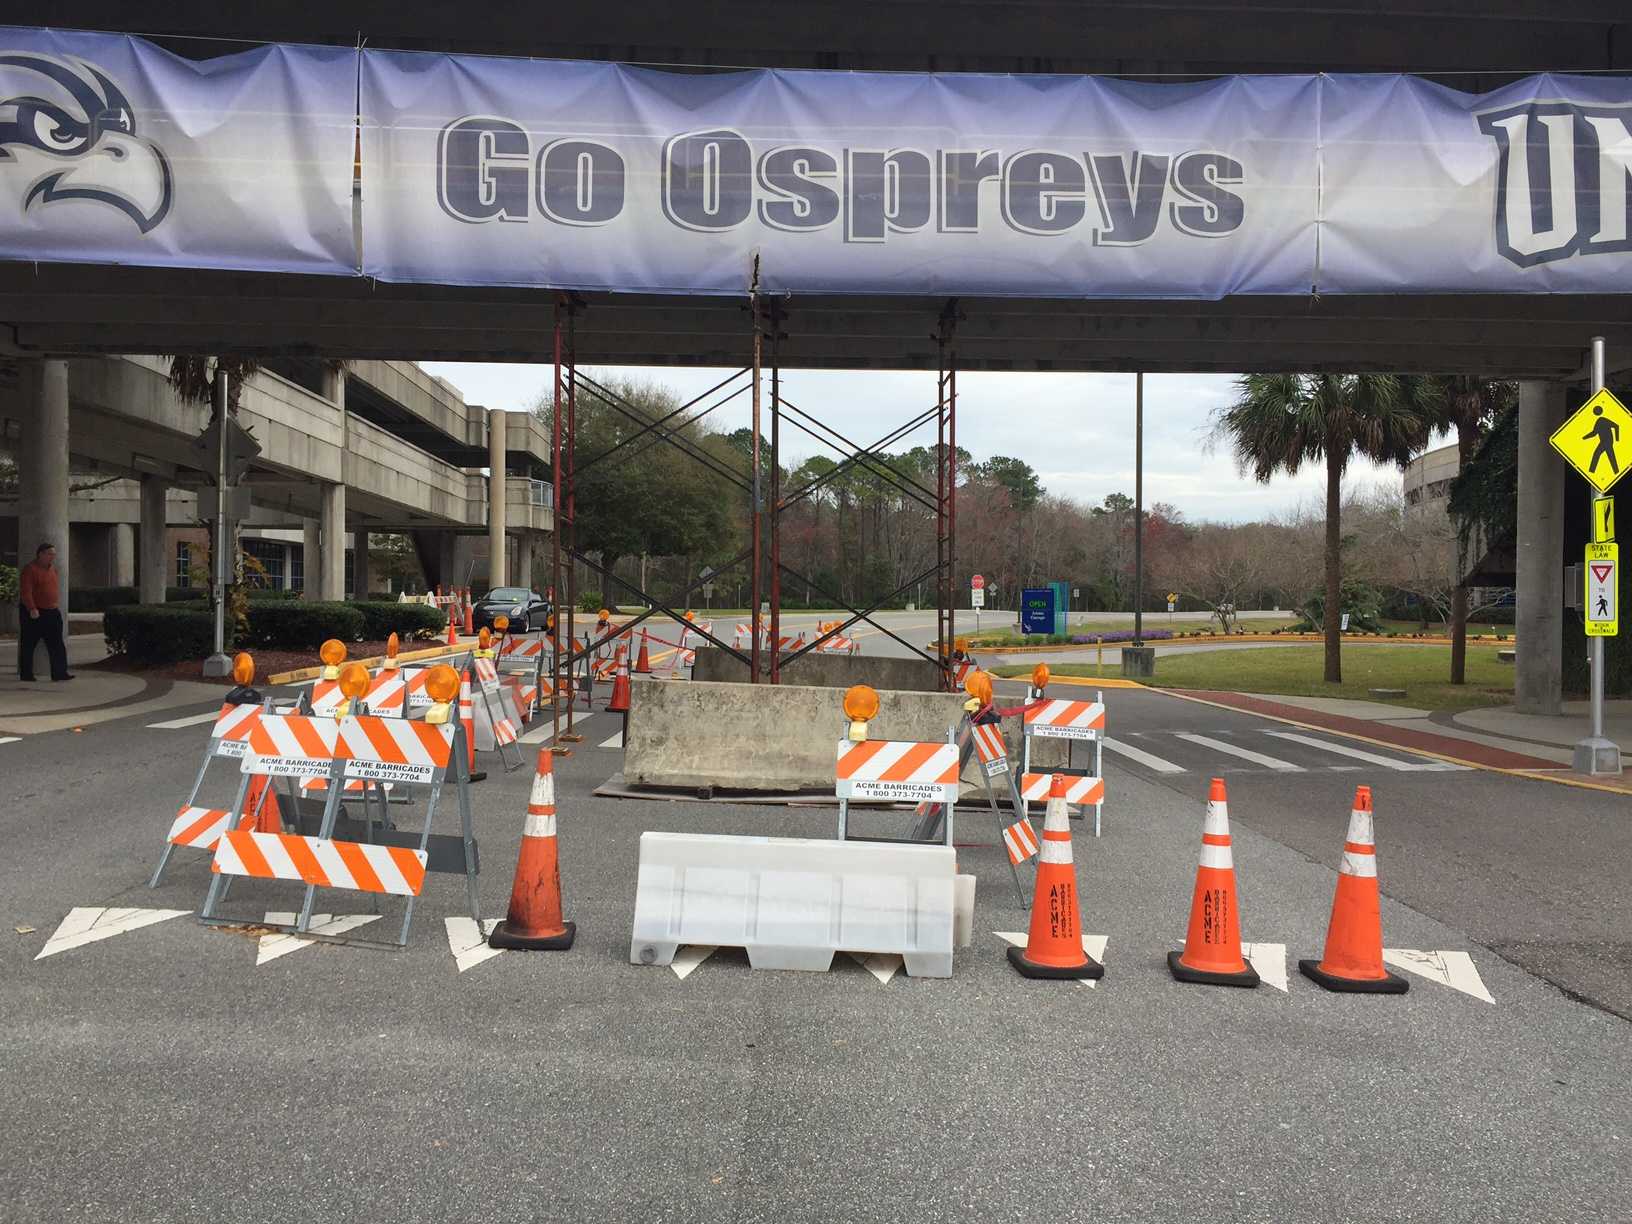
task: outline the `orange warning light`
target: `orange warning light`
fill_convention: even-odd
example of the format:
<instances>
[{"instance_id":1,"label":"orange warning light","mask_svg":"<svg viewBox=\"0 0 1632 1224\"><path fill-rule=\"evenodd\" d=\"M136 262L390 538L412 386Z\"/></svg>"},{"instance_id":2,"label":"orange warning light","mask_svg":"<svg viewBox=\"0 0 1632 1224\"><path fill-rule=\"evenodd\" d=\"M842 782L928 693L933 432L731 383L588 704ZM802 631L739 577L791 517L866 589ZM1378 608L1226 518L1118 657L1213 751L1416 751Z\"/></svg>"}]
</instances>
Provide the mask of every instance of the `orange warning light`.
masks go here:
<instances>
[{"instance_id":1,"label":"orange warning light","mask_svg":"<svg viewBox=\"0 0 1632 1224\"><path fill-rule=\"evenodd\" d=\"M478 632L478 648L483 651L489 650L491 641L491 631L485 626Z\"/></svg>"},{"instance_id":2,"label":"orange warning light","mask_svg":"<svg viewBox=\"0 0 1632 1224\"><path fill-rule=\"evenodd\" d=\"M955 651L959 654L967 654L969 649L969 638L961 636L955 639L954 644Z\"/></svg>"},{"instance_id":3,"label":"orange warning light","mask_svg":"<svg viewBox=\"0 0 1632 1224\"><path fill-rule=\"evenodd\" d=\"M494 618L493 626L500 634L504 633L508 630L510 622L508 616L504 615L499 615Z\"/></svg>"},{"instance_id":4,"label":"orange warning light","mask_svg":"<svg viewBox=\"0 0 1632 1224\"><path fill-rule=\"evenodd\" d=\"M843 699L843 709L846 716L854 722L865 722L876 716L879 706L879 698L877 692L869 686L859 684L847 689Z\"/></svg>"},{"instance_id":5,"label":"orange warning light","mask_svg":"<svg viewBox=\"0 0 1632 1224\"><path fill-rule=\"evenodd\" d=\"M392 632L387 640L386 653L387 657L391 659L395 659L399 653L400 645L399 636L397 632Z\"/></svg>"},{"instance_id":6,"label":"orange warning light","mask_svg":"<svg viewBox=\"0 0 1632 1224\"><path fill-rule=\"evenodd\" d=\"M344 643L336 639L330 638L321 645L319 653L321 661L326 665L332 667L337 667L346 659L347 649Z\"/></svg>"},{"instance_id":7,"label":"orange warning light","mask_svg":"<svg viewBox=\"0 0 1632 1224\"><path fill-rule=\"evenodd\" d=\"M255 664L252 656L247 652L240 652L234 656L232 668L232 678L237 685L244 686L250 685L255 679Z\"/></svg>"},{"instance_id":8,"label":"orange warning light","mask_svg":"<svg viewBox=\"0 0 1632 1224\"><path fill-rule=\"evenodd\" d=\"M610 613L609 609L603 607L598 611L597 616L598 622L603 623L607 622L610 617Z\"/></svg>"},{"instance_id":9,"label":"orange warning light","mask_svg":"<svg viewBox=\"0 0 1632 1224\"><path fill-rule=\"evenodd\" d=\"M443 664L432 667L426 675L425 686L426 693L434 702L446 704L452 701L458 693L460 682L458 672L451 666Z\"/></svg>"},{"instance_id":10,"label":"orange warning light","mask_svg":"<svg viewBox=\"0 0 1632 1224\"><path fill-rule=\"evenodd\" d=\"M1034 667L1031 677L1031 682L1034 689L1041 690L1047 687L1051 674L1047 664L1039 663Z\"/></svg>"},{"instance_id":11,"label":"orange warning light","mask_svg":"<svg viewBox=\"0 0 1632 1224\"><path fill-rule=\"evenodd\" d=\"M978 700L983 704L990 704L993 699L992 681L989 674L979 669L970 673L964 683L965 690L970 696Z\"/></svg>"},{"instance_id":12,"label":"orange warning light","mask_svg":"<svg viewBox=\"0 0 1632 1224\"><path fill-rule=\"evenodd\" d=\"M367 693L369 686L369 675L367 667L359 662L354 661L341 668L338 679L338 684L341 692L347 699L356 699Z\"/></svg>"}]
</instances>

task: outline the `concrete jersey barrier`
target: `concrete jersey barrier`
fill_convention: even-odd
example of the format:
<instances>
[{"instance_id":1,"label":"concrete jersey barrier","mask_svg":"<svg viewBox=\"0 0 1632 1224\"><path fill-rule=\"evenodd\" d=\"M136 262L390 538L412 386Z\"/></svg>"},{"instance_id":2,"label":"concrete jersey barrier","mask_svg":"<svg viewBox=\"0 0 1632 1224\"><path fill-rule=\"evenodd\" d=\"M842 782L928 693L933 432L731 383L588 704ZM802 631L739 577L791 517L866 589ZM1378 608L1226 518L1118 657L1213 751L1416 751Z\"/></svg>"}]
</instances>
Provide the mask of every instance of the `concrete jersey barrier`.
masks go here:
<instances>
[{"instance_id":1,"label":"concrete jersey barrier","mask_svg":"<svg viewBox=\"0 0 1632 1224\"><path fill-rule=\"evenodd\" d=\"M782 684L777 686L695 681L680 683L633 677L623 776L629 785L665 788L778 791L817 790L832 794L835 740L848 728L841 707L842 694L833 688ZM952 693L880 691L880 713L869 723L868 738L941 742L963 717L963 695ZM1045 768L1064 762L1064 741L1039 742L1033 745L1033 767ZM1012 751L1018 743L1018 719L1009 719L1004 733Z\"/></svg>"}]
</instances>

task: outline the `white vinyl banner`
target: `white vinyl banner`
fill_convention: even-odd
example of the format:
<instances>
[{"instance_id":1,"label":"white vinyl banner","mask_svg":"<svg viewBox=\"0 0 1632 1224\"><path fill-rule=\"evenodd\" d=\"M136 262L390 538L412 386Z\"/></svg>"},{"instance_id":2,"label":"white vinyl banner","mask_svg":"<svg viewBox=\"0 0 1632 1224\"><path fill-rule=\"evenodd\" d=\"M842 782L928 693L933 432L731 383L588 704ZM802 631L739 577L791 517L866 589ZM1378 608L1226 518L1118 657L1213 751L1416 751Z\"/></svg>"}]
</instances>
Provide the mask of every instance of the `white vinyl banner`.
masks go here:
<instances>
[{"instance_id":1,"label":"white vinyl banner","mask_svg":"<svg viewBox=\"0 0 1632 1224\"><path fill-rule=\"evenodd\" d=\"M1322 293L1542 292L1625 293L1632 288L1632 79L1541 75L1484 95L1470 95L1412 77L1344 76L1322 77L1321 157L1323 182L1318 283Z\"/></svg>"},{"instance_id":2,"label":"white vinyl banner","mask_svg":"<svg viewBox=\"0 0 1632 1224\"><path fill-rule=\"evenodd\" d=\"M1313 283L1316 215L1316 78L1238 77L1191 85L1152 85L1095 78L747 71L702 76L595 63L365 51L361 76L365 272L385 280L740 295L749 289L757 256L761 289L776 292L975 294L1045 297L1220 297L1234 293L1305 293Z\"/></svg>"},{"instance_id":3,"label":"white vinyl banner","mask_svg":"<svg viewBox=\"0 0 1632 1224\"><path fill-rule=\"evenodd\" d=\"M356 275L352 206L356 52L354 48L267 46L200 61L186 60L135 37L0 27L0 258Z\"/></svg>"},{"instance_id":4,"label":"white vinyl banner","mask_svg":"<svg viewBox=\"0 0 1632 1224\"><path fill-rule=\"evenodd\" d=\"M1096 77L748 70L696 74L601 63L273 45L193 61L129 36L0 27L0 259L371 275L389 281L672 294L745 294L756 282L763 292L1053 298L1215 298L1250 294L1623 293L1632 288L1632 78L1539 75L1480 96L1405 76L1241 76L1161 85ZM353 225L353 186L360 172L361 226Z\"/></svg>"}]
</instances>

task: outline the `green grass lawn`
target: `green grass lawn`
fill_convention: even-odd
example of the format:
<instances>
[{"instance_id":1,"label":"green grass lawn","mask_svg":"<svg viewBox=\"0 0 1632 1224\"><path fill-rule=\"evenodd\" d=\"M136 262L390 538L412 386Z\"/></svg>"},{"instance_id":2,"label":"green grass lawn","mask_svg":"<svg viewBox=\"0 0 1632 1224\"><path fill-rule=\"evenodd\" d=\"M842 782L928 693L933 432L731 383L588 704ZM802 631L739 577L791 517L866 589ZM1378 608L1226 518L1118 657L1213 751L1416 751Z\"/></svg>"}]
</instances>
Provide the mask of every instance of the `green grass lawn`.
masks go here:
<instances>
[{"instance_id":1,"label":"green grass lawn","mask_svg":"<svg viewBox=\"0 0 1632 1224\"><path fill-rule=\"evenodd\" d=\"M1345 643L1342 653L1343 682L1332 686L1323 680L1323 647L1309 645L1163 655L1156 659L1154 686L1297 696L1322 696L1377 701L1366 691L1373 687L1405 688L1407 696L1390 704L1427 709L1463 709L1511 703L1514 665L1497 660L1497 647L1470 644L1467 653L1467 684L1455 687L1449 683L1449 646ZM1101 672L1092 664L1049 665L1052 673L1061 676L1120 676L1120 664L1108 664ZM1030 665L1009 665L992 669L997 675L1029 676Z\"/></svg>"}]
</instances>

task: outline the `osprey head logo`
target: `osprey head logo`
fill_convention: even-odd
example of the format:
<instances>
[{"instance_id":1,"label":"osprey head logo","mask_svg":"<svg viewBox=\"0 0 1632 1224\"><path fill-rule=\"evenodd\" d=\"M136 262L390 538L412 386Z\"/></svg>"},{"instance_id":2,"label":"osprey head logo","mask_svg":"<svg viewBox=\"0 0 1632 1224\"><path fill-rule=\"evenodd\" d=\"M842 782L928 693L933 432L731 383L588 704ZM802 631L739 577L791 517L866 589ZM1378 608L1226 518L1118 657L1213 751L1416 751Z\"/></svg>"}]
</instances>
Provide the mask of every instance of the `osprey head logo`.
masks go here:
<instances>
[{"instance_id":1,"label":"osprey head logo","mask_svg":"<svg viewBox=\"0 0 1632 1224\"><path fill-rule=\"evenodd\" d=\"M100 69L83 61L68 62L37 54L0 51L0 181L20 184L19 206L24 213L71 200L99 203L124 213L143 235L162 223L172 204L173 181L169 163L157 146L139 136L136 115L125 95Z\"/></svg>"}]
</instances>

